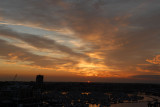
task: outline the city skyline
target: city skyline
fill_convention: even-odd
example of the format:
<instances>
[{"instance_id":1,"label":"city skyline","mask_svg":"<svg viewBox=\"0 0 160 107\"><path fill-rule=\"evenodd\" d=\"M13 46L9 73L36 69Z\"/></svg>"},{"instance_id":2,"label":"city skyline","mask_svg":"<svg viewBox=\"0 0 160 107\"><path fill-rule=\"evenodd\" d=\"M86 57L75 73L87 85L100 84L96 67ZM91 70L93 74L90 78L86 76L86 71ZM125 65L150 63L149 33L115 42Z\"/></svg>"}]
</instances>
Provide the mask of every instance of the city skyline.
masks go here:
<instances>
[{"instance_id":1,"label":"city skyline","mask_svg":"<svg viewBox=\"0 0 160 107\"><path fill-rule=\"evenodd\" d=\"M83 0L10 0L0 0L0 76L0 81L12 81L15 75L17 74L16 81L34 81L36 75L44 75L44 81L67 82L85 82L89 81L94 82L111 82L144 83L160 83L160 29L160 11L159 0Z\"/></svg>"}]
</instances>

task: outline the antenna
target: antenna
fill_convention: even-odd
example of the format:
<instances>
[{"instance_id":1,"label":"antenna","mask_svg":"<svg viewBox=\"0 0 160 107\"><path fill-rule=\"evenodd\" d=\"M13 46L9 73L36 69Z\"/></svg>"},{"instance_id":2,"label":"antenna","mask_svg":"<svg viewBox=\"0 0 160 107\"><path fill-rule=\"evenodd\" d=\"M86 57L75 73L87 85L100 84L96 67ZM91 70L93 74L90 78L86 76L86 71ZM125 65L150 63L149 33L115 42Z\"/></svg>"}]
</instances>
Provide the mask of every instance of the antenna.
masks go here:
<instances>
[{"instance_id":1,"label":"antenna","mask_svg":"<svg viewBox=\"0 0 160 107\"><path fill-rule=\"evenodd\" d=\"M17 74L16 74L13 79L13 81L15 81L17 77Z\"/></svg>"}]
</instances>

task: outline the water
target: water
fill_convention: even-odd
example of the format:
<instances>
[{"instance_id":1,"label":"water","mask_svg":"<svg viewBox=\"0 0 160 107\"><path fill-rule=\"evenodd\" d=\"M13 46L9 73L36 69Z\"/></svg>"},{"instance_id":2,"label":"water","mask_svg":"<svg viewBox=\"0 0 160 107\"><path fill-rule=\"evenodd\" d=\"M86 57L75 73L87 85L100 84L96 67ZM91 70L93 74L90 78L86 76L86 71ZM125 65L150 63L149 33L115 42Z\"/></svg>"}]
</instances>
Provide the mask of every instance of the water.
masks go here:
<instances>
[{"instance_id":1,"label":"water","mask_svg":"<svg viewBox=\"0 0 160 107\"><path fill-rule=\"evenodd\" d=\"M152 101L151 102L155 100L155 99L159 101L160 101L160 97L149 95L142 94L140 95L144 97L144 99L138 102L126 103L113 104L112 103L110 107L147 107L148 103L148 101ZM100 104L96 105L98 104L89 104L89 107L100 107Z\"/></svg>"},{"instance_id":2,"label":"water","mask_svg":"<svg viewBox=\"0 0 160 107\"><path fill-rule=\"evenodd\" d=\"M117 104L113 104L109 107L147 107L147 102L140 102L138 103L123 103Z\"/></svg>"},{"instance_id":3,"label":"water","mask_svg":"<svg viewBox=\"0 0 160 107\"><path fill-rule=\"evenodd\" d=\"M138 103L123 103L115 104L111 104L111 106L109 107L146 107L147 106L147 102L140 102ZM96 105L97 104L90 104L89 107L100 107L100 104Z\"/></svg>"}]
</instances>

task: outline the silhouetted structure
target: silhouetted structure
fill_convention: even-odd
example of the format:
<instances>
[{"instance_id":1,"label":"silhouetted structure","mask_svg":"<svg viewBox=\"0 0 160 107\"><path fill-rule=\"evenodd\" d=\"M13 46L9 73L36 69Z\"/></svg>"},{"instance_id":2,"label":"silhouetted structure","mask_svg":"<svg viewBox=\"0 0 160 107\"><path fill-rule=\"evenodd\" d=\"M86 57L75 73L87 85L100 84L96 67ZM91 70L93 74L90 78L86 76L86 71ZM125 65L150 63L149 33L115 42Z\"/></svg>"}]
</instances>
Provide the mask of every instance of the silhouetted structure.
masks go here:
<instances>
[{"instance_id":1,"label":"silhouetted structure","mask_svg":"<svg viewBox=\"0 0 160 107\"><path fill-rule=\"evenodd\" d=\"M37 75L36 79L36 83L39 84L43 84L43 75Z\"/></svg>"},{"instance_id":2,"label":"silhouetted structure","mask_svg":"<svg viewBox=\"0 0 160 107\"><path fill-rule=\"evenodd\" d=\"M37 75L36 78L36 88L40 90L44 89L43 88L43 80L44 76L42 75Z\"/></svg>"}]
</instances>

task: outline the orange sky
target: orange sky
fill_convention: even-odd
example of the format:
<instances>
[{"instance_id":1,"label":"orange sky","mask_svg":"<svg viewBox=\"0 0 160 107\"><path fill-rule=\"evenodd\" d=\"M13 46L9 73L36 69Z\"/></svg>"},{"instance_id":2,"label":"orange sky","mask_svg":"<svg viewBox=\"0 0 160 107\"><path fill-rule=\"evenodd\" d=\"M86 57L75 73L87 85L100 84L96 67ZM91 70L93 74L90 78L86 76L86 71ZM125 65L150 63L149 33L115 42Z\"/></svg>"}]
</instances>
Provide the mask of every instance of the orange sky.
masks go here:
<instances>
[{"instance_id":1,"label":"orange sky","mask_svg":"<svg viewBox=\"0 0 160 107\"><path fill-rule=\"evenodd\" d=\"M160 27L159 0L140 0L135 1L121 0L82 0L78 1L74 0L37 0L39 1L31 0L5 0L0 2L0 77L0 81L11 81L17 73L17 81L34 81L37 74L45 75L45 81L62 81L85 82L89 81L100 82L135 82L160 83L160 35Z\"/></svg>"}]
</instances>

